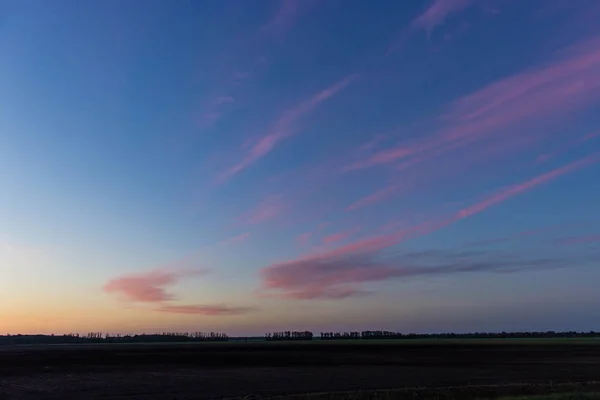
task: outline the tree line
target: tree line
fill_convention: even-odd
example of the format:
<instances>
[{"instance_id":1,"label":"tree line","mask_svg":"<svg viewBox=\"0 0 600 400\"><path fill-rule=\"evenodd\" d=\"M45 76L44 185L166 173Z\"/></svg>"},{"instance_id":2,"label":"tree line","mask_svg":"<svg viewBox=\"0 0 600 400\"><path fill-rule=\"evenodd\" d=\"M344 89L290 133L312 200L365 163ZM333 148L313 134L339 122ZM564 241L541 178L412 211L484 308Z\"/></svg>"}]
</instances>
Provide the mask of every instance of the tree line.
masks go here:
<instances>
[{"instance_id":1,"label":"tree line","mask_svg":"<svg viewBox=\"0 0 600 400\"><path fill-rule=\"evenodd\" d=\"M321 340L361 339L466 339L487 338L491 339L512 338L585 338L600 337L600 332L591 331L585 332L568 331L560 332L553 331L523 332L483 332L461 333L447 333L425 334L410 333L404 334L399 332L381 331L364 331L360 332L321 332L320 337Z\"/></svg>"},{"instance_id":2,"label":"tree line","mask_svg":"<svg viewBox=\"0 0 600 400\"><path fill-rule=\"evenodd\" d=\"M230 337L224 333L211 332L207 333L201 332L166 332L151 334L137 334L133 335L123 334L113 334L97 332L91 332L86 334L73 333L61 335L23 335L19 334L13 335L8 334L4 336L0 335L0 345L46 344L74 344L97 343L149 343L172 342L210 342L227 341Z\"/></svg>"},{"instance_id":3,"label":"tree line","mask_svg":"<svg viewBox=\"0 0 600 400\"><path fill-rule=\"evenodd\" d=\"M226 333L208 332L166 332L150 334L112 334L97 332L91 332L86 334L75 333L60 335L27 335L15 334L0 335L0 345L47 344L117 343L150 343L173 342L223 342L231 339ZM377 331L327 332L321 332L318 340L362 340L376 339L380 340L391 339L475 339L479 338L486 339L519 338L587 338L600 337L600 332L591 331L585 332L568 331L562 332L550 331L528 332L484 332L462 333L445 333L427 334L405 333L375 330ZM264 341L280 341L313 340L314 336L312 331L279 331L265 334Z\"/></svg>"},{"instance_id":4,"label":"tree line","mask_svg":"<svg viewBox=\"0 0 600 400\"><path fill-rule=\"evenodd\" d=\"M281 332L274 332L265 334L265 341L300 340L313 340L313 333L309 331L283 331Z\"/></svg>"},{"instance_id":5,"label":"tree line","mask_svg":"<svg viewBox=\"0 0 600 400\"><path fill-rule=\"evenodd\" d=\"M403 336L401 333L386 331L364 331L360 332L354 331L352 332L321 332L320 337L321 340L328 340L351 339L395 339L400 338Z\"/></svg>"}]
</instances>

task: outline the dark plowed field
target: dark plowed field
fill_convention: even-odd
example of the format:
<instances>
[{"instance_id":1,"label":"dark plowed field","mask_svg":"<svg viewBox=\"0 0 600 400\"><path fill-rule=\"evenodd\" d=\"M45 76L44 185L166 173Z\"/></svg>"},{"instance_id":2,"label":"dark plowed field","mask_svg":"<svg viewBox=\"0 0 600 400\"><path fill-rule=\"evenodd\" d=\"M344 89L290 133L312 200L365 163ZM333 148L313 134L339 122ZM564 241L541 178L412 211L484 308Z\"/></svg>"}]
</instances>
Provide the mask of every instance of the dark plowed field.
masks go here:
<instances>
[{"instance_id":1,"label":"dark plowed field","mask_svg":"<svg viewBox=\"0 0 600 400\"><path fill-rule=\"evenodd\" d=\"M306 344L268 343L262 344L220 344L163 345L109 345L12 347L0 348L0 399L153 399L174 398L197 399L240 396L251 394L264 395L363 389L379 389L424 386L431 387L494 384L600 381L600 345L572 344L456 344L446 345L414 344L328 343Z\"/></svg>"}]
</instances>

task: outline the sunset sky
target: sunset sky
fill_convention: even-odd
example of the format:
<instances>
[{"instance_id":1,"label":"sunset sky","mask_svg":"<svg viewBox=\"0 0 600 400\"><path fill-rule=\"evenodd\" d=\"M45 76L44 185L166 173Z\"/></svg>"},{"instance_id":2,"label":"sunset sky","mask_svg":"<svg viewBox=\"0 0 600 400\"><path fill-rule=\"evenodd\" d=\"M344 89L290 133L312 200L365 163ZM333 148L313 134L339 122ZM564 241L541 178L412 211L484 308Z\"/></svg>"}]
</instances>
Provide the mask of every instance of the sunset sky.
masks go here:
<instances>
[{"instance_id":1,"label":"sunset sky","mask_svg":"<svg viewBox=\"0 0 600 400\"><path fill-rule=\"evenodd\" d=\"M600 330L600 13L598 0L369 0L105 0L0 0L0 333L223 331L233 335L261 334L274 330L351 330L378 329L411 332L549 330Z\"/></svg>"}]
</instances>

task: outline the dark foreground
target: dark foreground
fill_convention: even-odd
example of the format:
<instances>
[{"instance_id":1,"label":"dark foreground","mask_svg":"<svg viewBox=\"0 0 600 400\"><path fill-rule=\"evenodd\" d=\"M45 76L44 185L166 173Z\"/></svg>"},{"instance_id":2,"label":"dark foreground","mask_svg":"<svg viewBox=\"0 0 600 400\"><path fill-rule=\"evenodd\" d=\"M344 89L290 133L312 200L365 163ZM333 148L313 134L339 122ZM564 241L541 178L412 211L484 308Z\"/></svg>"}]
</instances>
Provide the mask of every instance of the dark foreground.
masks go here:
<instances>
[{"instance_id":1,"label":"dark foreground","mask_svg":"<svg viewBox=\"0 0 600 400\"><path fill-rule=\"evenodd\" d=\"M466 342L443 345L422 343L415 344L329 343L304 344L300 343L156 345L110 345L23 347L0 348L0 399L199 399L243 396L251 394L262 396L314 392L422 387L436 387L520 383L543 384L566 382L600 381L600 345L576 343L476 344Z\"/></svg>"}]
</instances>

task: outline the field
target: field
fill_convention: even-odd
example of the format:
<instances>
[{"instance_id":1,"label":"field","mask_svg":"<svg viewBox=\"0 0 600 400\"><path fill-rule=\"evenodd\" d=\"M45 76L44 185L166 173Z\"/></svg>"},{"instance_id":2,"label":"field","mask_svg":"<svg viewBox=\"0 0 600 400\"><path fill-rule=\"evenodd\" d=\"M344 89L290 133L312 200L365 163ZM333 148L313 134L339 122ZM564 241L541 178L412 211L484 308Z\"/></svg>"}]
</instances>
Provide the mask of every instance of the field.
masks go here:
<instances>
[{"instance_id":1,"label":"field","mask_svg":"<svg viewBox=\"0 0 600 400\"><path fill-rule=\"evenodd\" d=\"M574 389L562 384L569 382L591 382L600 380L600 339L457 339L443 340L268 342L239 342L183 344L112 344L17 346L0 346L0 399L152 399L175 398L187 399L228 398L251 395L266 396L361 390L362 396L346 395L302 396L306 398L368 398L389 399L412 398L495 398L500 396L536 394ZM600 391L600 384L588 383L584 389ZM380 390L372 397L366 396L368 390Z\"/></svg>"}]
</instances>

